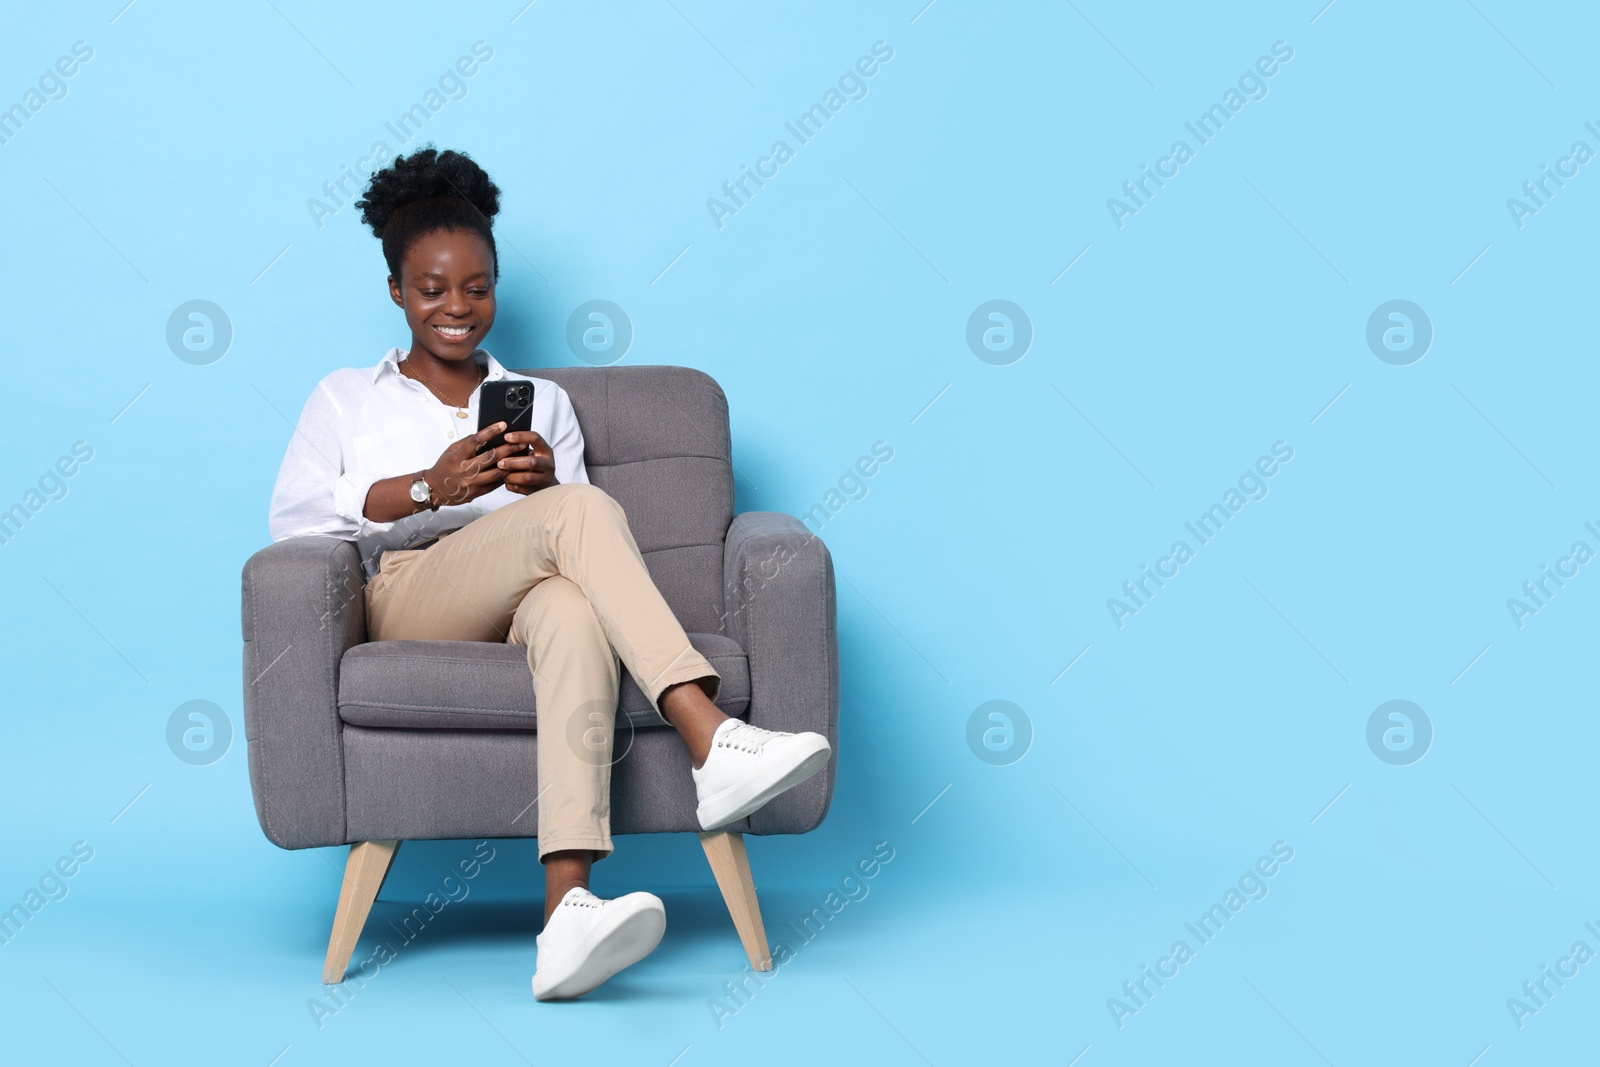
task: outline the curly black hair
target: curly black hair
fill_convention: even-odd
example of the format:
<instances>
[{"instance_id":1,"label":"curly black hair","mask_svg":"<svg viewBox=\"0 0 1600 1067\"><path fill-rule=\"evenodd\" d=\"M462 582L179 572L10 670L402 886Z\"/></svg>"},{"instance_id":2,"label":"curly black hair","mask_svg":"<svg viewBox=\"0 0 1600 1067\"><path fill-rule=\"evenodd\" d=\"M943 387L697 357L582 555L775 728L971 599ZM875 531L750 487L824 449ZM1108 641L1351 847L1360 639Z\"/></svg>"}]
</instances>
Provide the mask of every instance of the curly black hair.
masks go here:
<instances>
[{"instance_id":1,"label":"curly black hair","mask_svg":"<svg viewBox=\"0 0 1600 1067\"><path fill-rule=\"evenodd\" d=\"M452 150L439 152L429 145L406 157L397 156L392 165L373 174L361 200L355 202L363 220L382 241L382 250L391 275L398 279L405 250L419 237L442 230L463 230L479 234L488 244L498 278L498 257L491 223L499 208L499 190L482 167L465 154Z\"/></svg>"}]
</instances>

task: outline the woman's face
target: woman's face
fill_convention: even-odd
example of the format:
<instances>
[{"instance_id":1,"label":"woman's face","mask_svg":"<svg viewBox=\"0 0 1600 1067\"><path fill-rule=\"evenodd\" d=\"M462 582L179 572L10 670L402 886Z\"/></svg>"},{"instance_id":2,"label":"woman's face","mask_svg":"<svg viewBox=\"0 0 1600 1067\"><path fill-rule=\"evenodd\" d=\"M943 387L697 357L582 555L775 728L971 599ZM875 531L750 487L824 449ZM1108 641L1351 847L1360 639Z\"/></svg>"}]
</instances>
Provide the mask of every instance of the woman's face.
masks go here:
<instances>
[{"instance_id":1,"label":"woman's face","mask_svg":"<svg viewBox=\"0 0 1600 1067\"><path fill-rule=\"evenodd\" d=\"M412 333L412 353L420 350L444 362L467 360L483 342L493 324L496 307L492 256L486 240L469 230L439 230L412 240L402 260L400 278L389 277L391 298L401 307Z\"/></svg>"}]
</instances>

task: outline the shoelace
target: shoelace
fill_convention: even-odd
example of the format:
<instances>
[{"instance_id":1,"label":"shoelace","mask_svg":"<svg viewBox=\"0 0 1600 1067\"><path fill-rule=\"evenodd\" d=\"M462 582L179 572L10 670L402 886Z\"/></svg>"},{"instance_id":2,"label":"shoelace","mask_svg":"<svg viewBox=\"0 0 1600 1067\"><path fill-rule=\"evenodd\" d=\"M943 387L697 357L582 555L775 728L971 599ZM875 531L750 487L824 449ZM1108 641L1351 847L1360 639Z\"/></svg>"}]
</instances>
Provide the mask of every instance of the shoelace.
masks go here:
<instances>
[{"instance_id":1,"label":"shoelace","mask_svg":"<svg viewBox=\"0 0 1600 1067\"><path fill-rule=\"evenodd\" d=\"M774 737L776 733L742 722L728 730L724 738L716 742L717 747L729 748L750 753L758 753L764 745Z\"/></svg>"}]
</instances>

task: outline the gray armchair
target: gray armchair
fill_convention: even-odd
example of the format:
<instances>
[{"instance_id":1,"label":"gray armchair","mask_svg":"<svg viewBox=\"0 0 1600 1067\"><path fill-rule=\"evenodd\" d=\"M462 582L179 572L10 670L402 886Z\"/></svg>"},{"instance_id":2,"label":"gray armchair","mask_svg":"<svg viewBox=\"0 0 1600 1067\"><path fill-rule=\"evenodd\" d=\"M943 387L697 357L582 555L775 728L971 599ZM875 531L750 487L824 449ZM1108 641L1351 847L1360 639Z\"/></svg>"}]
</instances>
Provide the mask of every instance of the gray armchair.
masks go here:
<instances>
[{"instance_id":1,"label":"gray armchair","mask_svg":"<svg viewBox=\"0 0 1600 1067\"><path fill-rule=\"evenodd\" d=\"M353 543L325 537L287 539L255 553L243 570L244 712L252 790L261 829L280 848L351 845L323 974L325 983L340 982L396 849L403 839L533 837L537 819L535 703L523 648L489 643L430 641L367 642L361 567ZM725 395L710 376L676 367L542 369L524 372L557 382L569 393L584 433L589 478L621 503L654 580L697 647L724 678L717 702L725 712L769 729L822 732L837 751L838 671L834 576L827 548L794 517L763 511L734 516L730 436ZM772 965L741 834L799 834L819 826L831 801L837 762L737 824L701 834L688 758L674 732L661 724L633 679L624 673L617 723L619 757L612 776L612 833L698 832L747 954L758 971Z\"/></svg>"}]
</instances>

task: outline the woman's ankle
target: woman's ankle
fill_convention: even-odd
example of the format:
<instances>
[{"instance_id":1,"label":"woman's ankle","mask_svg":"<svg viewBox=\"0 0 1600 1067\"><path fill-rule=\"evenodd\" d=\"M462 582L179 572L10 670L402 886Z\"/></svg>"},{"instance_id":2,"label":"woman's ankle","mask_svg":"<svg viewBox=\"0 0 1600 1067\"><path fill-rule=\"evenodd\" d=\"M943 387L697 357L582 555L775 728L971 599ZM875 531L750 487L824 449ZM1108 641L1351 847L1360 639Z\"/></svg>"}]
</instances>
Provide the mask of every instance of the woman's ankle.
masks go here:
<instances>
[{"instance_id":1,"label":"woman's ankle","mask_svg":"<svg viewBox=\"0 0 1600 1067\"><path fill-rule=\"evenodd\" d=\"M545 897L544 920L547 924L550 917L570 890L574 888L588 889L593 852L589 850L565 850L551 853L542 858L545 868Z\"/></svg>"},{"instance_id":2,"label":"woman's ankle","mask_svg":"<svg viewBox=\"0 0 1600 1067\"><path fill-rule=\"evenodd\" d=\"M688 750L692 766L697 769L702 766L709 753L714 733L728 718L710 699L703 681L678 683L662 693L658 702L664 718L678 731Z\"/></svg>"}]
</instances>

